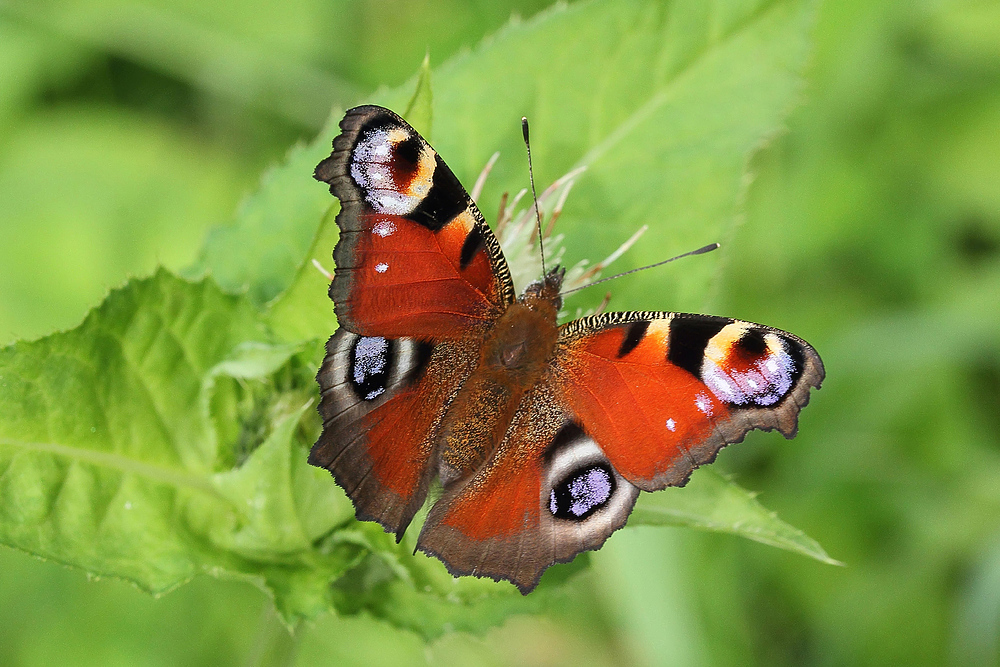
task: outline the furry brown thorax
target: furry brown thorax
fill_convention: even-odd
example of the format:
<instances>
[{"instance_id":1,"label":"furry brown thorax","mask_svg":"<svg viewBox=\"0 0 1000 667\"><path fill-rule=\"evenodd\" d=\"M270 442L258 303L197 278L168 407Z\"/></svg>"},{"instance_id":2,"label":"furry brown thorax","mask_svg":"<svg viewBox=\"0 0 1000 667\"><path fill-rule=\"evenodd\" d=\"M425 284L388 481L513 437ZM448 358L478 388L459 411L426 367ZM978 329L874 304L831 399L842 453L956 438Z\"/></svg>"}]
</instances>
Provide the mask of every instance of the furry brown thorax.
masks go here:
<instances>
[{"instance_id":1,"label":"furry brown thorax","mask_svg":"<svg viewBox=\"0 0 1000 667\"><path fill-rule=\"evenodd\" d=\"M526 391L542 379L558 339L557 315L561 304L560 290L565 270L557 266L546 274L544 279L530 284L516 303L510 305L488 331L481 349L478 365L450 406L443 420L441 438L442 445L439 476L443 484L447 486L472 474L485 462L499 443Z\"/></svg>"}]
</instances>

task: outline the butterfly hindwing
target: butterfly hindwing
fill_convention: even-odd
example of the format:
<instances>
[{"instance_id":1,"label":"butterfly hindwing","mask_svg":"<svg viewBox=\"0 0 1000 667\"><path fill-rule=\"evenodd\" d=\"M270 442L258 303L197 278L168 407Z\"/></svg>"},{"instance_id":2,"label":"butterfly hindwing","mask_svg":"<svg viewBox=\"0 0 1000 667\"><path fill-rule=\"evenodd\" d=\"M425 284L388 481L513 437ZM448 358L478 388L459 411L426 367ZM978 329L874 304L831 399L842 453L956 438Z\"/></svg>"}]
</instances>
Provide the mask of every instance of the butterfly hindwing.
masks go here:
<instances>
[{"instance_id":1,"label":"butterfly hindwing","mask_svg":"<svg viewBox=\"0 0 1000 667\"><path fill-rule=\"evenodd\" d=\"M316 168L315 178L330 184L331 192L340 199L342 208L336 220L341 232L334 253L336 272L330 290L340 325L358 334L391 338L412 337L428 341L462 337L468 328L494 320L514 298L513 285L497 239L454 174L422 137L399 116L381 107L363 106L349 110L340 124L342 131L334 141L334 152Z\"/></svg>"},{"instance_id":2,"label":"butterfly hindwing","mask_svg":"<svg viewBox=\"0 0 1000 667\"><path fill-rule=\"evenodd\" d=\"M554 362L558 397L606 452L616 469L630 482L646 492L685 483L695 467L712 461L724 445L740 441L752 429L778 430L789 439L796 433L798 412L808 401L810 389L819 387L825 373L820 358L811 346L792 334L758 324L712 316L648 312L607 313L563 325Z\"/></svg>"},{"instance_id":3,"label":"butterfly hindwing","mask_svg":"<svg viewBox=\"0 0 1000 667\"><path fill-rule=\"evenodd\" d=\"M418 548L441 559L455 576L468 574L512 581L524 594L535 588L543 571L553 563L569 561L581 551L599 548L613 531L625 524L639 491L617 472L601 449L555 399L551 385L544 379L524 397L504 438L486 464L472 477L448 490L431 509L418 541Z\"/></svg>"},{"instance_id":4,"label":"butterfly hindwing","mask_svg":"<svg viewBox=\"0 0 1000 667\"><path fill-rule=\"evenodd\" d=\"M322 392L319 409L323 422L323 432L310 453L310 464L328 468L354 502L359 519L377 521L387 530L400 536L424 501L430 480L435 472L434 435L448 404L472 369L476 356L475 341L448 341L434 345L412 339L393 339L359 336L342 328L328 341L326 357L317 376Z\"/></svg>"}]
</instances>

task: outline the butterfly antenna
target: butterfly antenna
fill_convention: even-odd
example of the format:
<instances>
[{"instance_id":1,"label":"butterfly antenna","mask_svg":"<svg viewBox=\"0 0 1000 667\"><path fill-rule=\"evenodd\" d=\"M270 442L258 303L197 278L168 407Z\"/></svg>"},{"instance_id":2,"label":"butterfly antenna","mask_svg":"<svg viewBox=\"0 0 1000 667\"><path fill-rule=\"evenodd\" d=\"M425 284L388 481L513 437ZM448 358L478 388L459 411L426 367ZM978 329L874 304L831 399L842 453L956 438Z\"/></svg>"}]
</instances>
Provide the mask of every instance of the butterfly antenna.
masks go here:
<instances>
[{"instance_id":1,"label":"butterfly antenna","mask_svg":"<svg viewBox=\"0 0 1000 667\"><path fill-rule=\"evenodd\" d=\"M702 254L718 249L721 245L718 243L713 243L697 249L647 266L637 268L608 277L600 279L582 286L565 291L559 294L562 296L605 282L619 278L637 272L657 267L684 257Z\"/></svg>"},{"instance_id":2,"label":"butterfly antenna","mask_svg":"<svg viewBox=\"0 0 1000 667\"><path fill-rule=\"evenodd\" d=\"M528 119L522 116L522 131L527 153L529 172L529 180L532 192L536 217L543 278L547 275L544 258L544 252L541 216L534 182L530 148Z\"/></svg>"}]
</instances>

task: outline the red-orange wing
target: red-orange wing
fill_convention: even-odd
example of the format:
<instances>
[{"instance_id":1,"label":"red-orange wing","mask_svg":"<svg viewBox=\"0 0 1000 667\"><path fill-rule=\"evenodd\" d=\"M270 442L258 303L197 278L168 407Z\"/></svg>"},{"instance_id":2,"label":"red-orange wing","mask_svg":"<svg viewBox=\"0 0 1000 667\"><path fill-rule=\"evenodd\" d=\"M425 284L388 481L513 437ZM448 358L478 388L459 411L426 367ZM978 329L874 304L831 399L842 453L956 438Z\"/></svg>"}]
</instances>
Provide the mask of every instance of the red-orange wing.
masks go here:
<instances>
[{"instance_id":1,"label":"red-orange wing","mask_svg":"<svg viewBox=\"0 0 1000 667\"><path fill-rule=\"evenodd\" d=\"M613 531L624 525L640 491L617 473L605 454L556 399L548 377L526 393L502 442L484 466L468 479L451 488L432 506L419 538L417 548L441 559L452 574L482 576L512 581L525 595L536 586L544 570L554 563L568 561L581 551L599 548Z\"/></svg>"},{"instance_id":2,"label":"red-orange wing","mask_svg":"<svg viewBox=\"0 0 1000 667\"><path fill-rule=\"evenodd\" d=\"M641 490L652 491L685 483L695 467L713 461L721 447L741 440L750 429L776 429L789 438L795 435L799 410L808 402L810 388L819 387L824 375L823 363L811 345L791 334L758 324L712 316L648 312L608 313L563 325L554 362L556 395L606 453L616 470Z\"/></svg>"},{"instance_id":3,"label":"red-orange wing","mask_svg":"<svg viewBox=\"0 0 1000 667\"><path fill-rule=\"evenodd\" d=\"M424 340L454 339L464 335L469 327L495 319L514 298L513 284L497 240L455 175L420 135L398 115L378 106L363 106L349 110L340 124L342 132L334 141L334 153L316 167L315 178L330 184L331 192L340 199L342 208L336 220L341 232L334 253L336 271L330 290L340 325L360 335L391 338L412 337Z\"/></svg>"}]
</instances>

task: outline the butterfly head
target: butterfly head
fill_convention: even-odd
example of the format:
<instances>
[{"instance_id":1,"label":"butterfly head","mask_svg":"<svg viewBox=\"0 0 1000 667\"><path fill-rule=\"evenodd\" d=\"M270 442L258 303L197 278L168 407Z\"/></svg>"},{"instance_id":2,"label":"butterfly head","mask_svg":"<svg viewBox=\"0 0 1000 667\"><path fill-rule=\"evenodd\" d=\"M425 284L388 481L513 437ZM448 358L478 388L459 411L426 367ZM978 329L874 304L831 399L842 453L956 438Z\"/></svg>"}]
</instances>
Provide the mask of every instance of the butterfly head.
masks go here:
<instances>
[{"instance_id":1,"label":"butterfly head","mask_svg":"<svg viewBox=\"0 0 1000 667\"><path fill-rule=\"evenodd\" d=\"M528 285L519 301L530 306L534 303L542 302L553 305L557 311L562 307L562 300L560 293L566 271L564 267L557 265L546 273L543 278Z\"/></svg>"}]
</instances>

